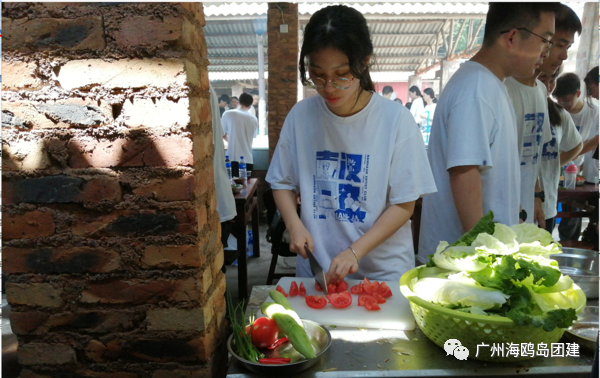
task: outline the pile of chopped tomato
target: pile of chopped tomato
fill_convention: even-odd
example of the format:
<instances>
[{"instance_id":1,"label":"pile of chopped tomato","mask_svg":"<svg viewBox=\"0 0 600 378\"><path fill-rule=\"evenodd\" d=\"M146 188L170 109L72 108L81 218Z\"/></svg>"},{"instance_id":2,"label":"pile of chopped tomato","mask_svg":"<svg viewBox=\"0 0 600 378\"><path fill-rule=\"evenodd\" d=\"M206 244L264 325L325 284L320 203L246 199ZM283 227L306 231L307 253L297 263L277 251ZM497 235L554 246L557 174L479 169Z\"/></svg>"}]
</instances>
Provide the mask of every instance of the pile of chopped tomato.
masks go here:
<instances>
[{"instance_id":1,"label":"pile of chopped tomato","mask_svg":"<svg viewBox=\"0 0 600 378\"><path fill-rule=\"evenodd\" d=\"M347 290L349 286L347 282L345 280L341 280L336 283L333 283L327 284L327 288L328 294L339 293L340 293ZM318 282L315 282L315 289L320 292L324 291L323 290Z\"/></svg>"},{"instance_id":2,"label":"pile of chopped tomato","mask_svg":"<svg viewBox=\"0 0 600 378\"><path fill-rule=\"evenodd\" d=\"M385 303L387 298L392 296L391 290L385 282L373 281L372 282L366 278L362 282L356 285L351 288L351 294L359 294L358 303L359 306L363 306L369 310L380 310L379 304Z\"/></svg>"}]
</instances>

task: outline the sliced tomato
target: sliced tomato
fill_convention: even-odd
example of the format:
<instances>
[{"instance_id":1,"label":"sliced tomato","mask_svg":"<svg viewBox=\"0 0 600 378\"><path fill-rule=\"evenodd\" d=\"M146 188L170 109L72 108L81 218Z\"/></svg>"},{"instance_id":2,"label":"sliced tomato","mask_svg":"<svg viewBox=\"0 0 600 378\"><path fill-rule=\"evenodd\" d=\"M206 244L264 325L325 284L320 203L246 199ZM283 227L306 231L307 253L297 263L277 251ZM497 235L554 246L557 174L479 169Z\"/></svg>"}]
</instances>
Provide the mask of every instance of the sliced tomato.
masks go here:
<instances>
[{"instance_id":1,"label":"sliced tomato","mask_svg":"<svg viewBox=\"0 0 600 378\"><path fill-rule=\"evenodd\" d=\"M349 286L349 285L346 281L342 279L343 280L338 281L336 284L337 291L335 292L342 292L347 290Z\"/></svg>"},{"instance_id":2,"label":"sliced tomato","mask_svg":"<svg viewBox=\"0 0 600 378\"><path fill-rule=\"evenodd\" d=\"M283 288L279 285L277 285L276 290L283 294L286 297L288 297L288 295Z\"/></svg>"},{"instance_id":3,"label":"sliced tomato","mask_svg":"<svg viewBox=\"0 0 600 378\"><path fill-rule=\"evenodd\" d=\"M343 291L339 293L327 294L327 298L332 305L337 308L344 308L349 306L352 302L352 298L351 294L347 291Z\"/></svg>"},{"instance_id":4,"label":"sliced tomato","mask_svg":"<svg viewBox=\"0 0 600 378\"><path fill-rule=\"evenodd\" d=\"M361 281L360 283L356 285L351 287L350 292L353 294L363 294L363 284Z\"/></svg>"},{"instance_id":5,"label":"sliced tomato","mask_svg":"<svg viewBox=\"0 0 600 378\"><path fill-rule=\"evenodd\" d=\"M320 285L316 280L314 286L317 291L322 292L323 290Z\"/></svg>"},{"instance_id":6,"label":"sliced tomato","mask_svg":"<svg viewBox=\"0 0 600 378\"><path fill-rule=\"evenodd\" d=\"M337 293L337 288L336 284L327 284L327 290L328 294Z\"/></svg>"},{"instance_id":7,"label":"sliced tomato","mask_svg":"<svg viewBox=\"0 0 600 378\"><path fill-rule=\"evenodd\" d=\"M289 296L297 296L298 294L298 286L296 282L294 281L292 281L290 285L289 294Z\"/></svg>"},{"instance_id":8,"label":"sliced tomato","mask_svg":"<svg viewBox=\"0 0 600 378\"><path fill-rule=\"evenodd\" d=\"M380 310L380 306L376 303L374 303L370 301L369 301L365 303L365 308L370 311Z\"/></svg>"},{"instance_id":9,"label":"sliced tomato","mask_svg":"<svg viewBox=\"0 0 600 378\"><path fill-rule=\"evenodd\" d=\"M379 282L375 281L367 283L365 283L363 285L363 291L368 294L372 294L376 292L380 285Z\"/></svg>"},{"instance_id":10,"label":"sliced tomato","mask_svg":"<svg viewBox=\"0 0 600 378\"><path fill-rule=\"evenodd\" d=\"M393 295L391 290L388 285L384 282L381 282L379 287L377 291L378 294L385 298L391 297Z\"/></svg>"},{"instance_id":11,"label":"sliced tomato","mask_svg":"<svg viewBox=\"0 0 600 378\"><path fill-rule=\"evenodd\" d=\"M299 295L301 296L305 296L306 294L306 289L303 282L301 282L299 289Z\"/></svg>"},{"instance_id":12,"label":"sliced tomato","mask_svg":"<svg viewBox=\"0 0 600 378\"><path fill-rule=\"evenodd\" d=\"M369 279L365 277L363 280L363 283L367 284L371 282L370 281Z\"/></svg>"},{"instance_id":13,"label":"sliced tomato","mask_svg":"<svg viewBox=\"0 0 600 378\"><path fill-rule=\"evenodd\" d=\"M376 292L371 295L377 300L377 303L381 304L386 303L386 299L381 295L377 292Z\"/></svg>"},{"instance_id":14,"label":"sliced tomato","mask_svg":"<svg viewBox=\"0 0 600 378\"><path fill-rule=\"evenodd\" d=\"M327 299L325 297L321 296L306 295L305 297L305 301L308 306L315 309L319 309L324 307L327 303Z\"/></svg>"},{"instance_id":15,"label":"sliced tomato","mask_svg":"<svg viewBox=\"0 0 600 378\"><path fill-rule=\"evenodd\" d=\"M377 300L372 295L368 294L360 294L358 298L358 306L365 306L365 303L369 301L375 303L377 303Z\"/></svg>"}]
</instances>

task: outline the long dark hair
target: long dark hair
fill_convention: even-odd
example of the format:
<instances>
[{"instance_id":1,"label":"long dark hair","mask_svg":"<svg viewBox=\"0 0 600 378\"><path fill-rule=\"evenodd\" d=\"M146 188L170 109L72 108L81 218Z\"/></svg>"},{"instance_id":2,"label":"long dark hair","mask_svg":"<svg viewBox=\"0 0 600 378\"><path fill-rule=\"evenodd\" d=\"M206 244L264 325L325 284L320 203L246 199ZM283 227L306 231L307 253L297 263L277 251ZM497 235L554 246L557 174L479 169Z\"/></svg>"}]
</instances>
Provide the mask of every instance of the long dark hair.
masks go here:
<instances>
[{"instance_id":1,"label":"long dark hair","mask_svg":"<svg viewBox=\"0 0 600 378\"><path fill-rule=\"evenodd\" d=\"M347 56L349 63L350 73L360 81L360 87L366 91L375 91L374 85L369 72L369 67L366 63L368 57L373 54L374 50L366 20L360 12L352 8L341 5L332 5L324 8L316 12L310 19L305 28L302 46L299 59L299 68L301 80L303 84L307 83L306 57L311 53L326 48L331 48L339 50Z\"/></svg>"},{"instance_id":2,"label":"long dark hair","mask_svg":"<svg viewBox=\"0 0 600 378\"><path fill-rule=\"evenodd\" d=\"M422 98L423 97L421 92L419 88L416 86L412 86L409 88L409 92L415 92L417 95L418 96Z\"/></svg>"},{"instance_id":3,"label":"long dark hair","mask_svg":"<svg viewBox=\"0 0 600 378\"><path fill-rule=\"evenodd\" d=\"M428 95L428 96L432 98L432 102L435 103L437 103L437 98L435 97L435 93L433 89L431 88L425 88L423 92Z\"/></svg>"},{"instance_id":4,"label":"long dark hair","mask_svg":"<svg viewBox=\"0 0 600 378\"><path fill-rule=\"evenodd\" d=\"M562 107L557 103L549 96L547 98L549 118L551 125L558 127L562 126L563 120L561 113ZM558 66L560 67L554 72L554 74L550 77L555 80L561 74L562 70L562 66Z\"/></svg>"},{"instance_id":5,"label":"long dark hair","mask_svg":"<svg viewBox=\"0 0 600 378\"><path fill-rule=\"evenodd\" d=\"M593 68L585 75L584 81L586 88L586 95L588 98L592 96L591 89L590 85L593 83L598 83L599 81L599 66L597 66Z\"/></svg>"}]
</instances>

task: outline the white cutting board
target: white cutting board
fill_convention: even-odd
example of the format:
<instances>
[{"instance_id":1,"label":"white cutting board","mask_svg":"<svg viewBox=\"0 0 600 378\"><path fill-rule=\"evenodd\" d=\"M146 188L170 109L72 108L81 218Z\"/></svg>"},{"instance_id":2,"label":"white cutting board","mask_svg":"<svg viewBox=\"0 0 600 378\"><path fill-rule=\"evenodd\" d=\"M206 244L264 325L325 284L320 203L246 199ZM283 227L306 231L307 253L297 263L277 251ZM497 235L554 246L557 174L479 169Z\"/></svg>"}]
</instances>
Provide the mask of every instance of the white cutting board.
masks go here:
<instances>
[{"instance_id":1,"label":"white cutting board","mask_svg":"<svg viewBox=\"0 0 600 378\"><path fill-rule=\"evenodd\" d=\"M308 307L303 296L298 295L294 297L288 296L288 300L300 318L314 321L322 325L327 325L400 330L413 330L415 326L415 321L407 299L400 292L398 282L385 281L392 291L392 297L386 298L387 302L380 305L381 310L369 311L363 306L358 306L358 295L352 293L352 305L341 309L334 307L329 303L321 309L315 309ZM323 292L319 292L314 288L315 278L283 277L277 283L289 294L290 283L295 280L299 287L302 281L306 289L307 295L319 295L324 296ZM359 284L360 280L345 279L349 285L348 292L352 286ZM265 316L258 310L257 317ZM269 296L265 302L273 302Z\"/></svg>"}]
</instances>

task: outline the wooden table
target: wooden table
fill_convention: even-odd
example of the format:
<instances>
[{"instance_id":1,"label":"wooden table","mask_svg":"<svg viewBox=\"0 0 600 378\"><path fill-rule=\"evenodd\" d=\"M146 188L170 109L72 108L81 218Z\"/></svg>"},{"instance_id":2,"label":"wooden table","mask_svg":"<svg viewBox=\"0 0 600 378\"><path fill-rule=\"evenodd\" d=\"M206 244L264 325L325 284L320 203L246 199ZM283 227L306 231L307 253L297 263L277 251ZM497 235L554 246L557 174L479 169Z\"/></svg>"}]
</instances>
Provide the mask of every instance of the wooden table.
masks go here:
<instances>
[{"instance_id":1,"label":"wooden table","mask_svg":"<svg viewBox=\"0 0 600 378\"><path fill-rule=\"evenodd\" d=\"M588 217L593 216L594 213L597 214L597 210L599 195L598 187L592 184L585 184L582 186L578 186L574 189L558 189L557 201L563 204L563 211L558 213L556 217L559 218L567 218ZM569 211L570 205L573 201L579 204L576 206L585 209L586 205L595 206L596 210L595 212L585 211L576 211L578 212Z\"/></svg>"},{"instance_id":2,"label":"wooden table","mask_svg":"<svg viewBox=\"0 0 600 378\"><path fill-rule=\"evenodd\" d=\"M253 257L260 257L259 220L258 197L258 178L251 178L246 181L240 193L234 195L236 206L237 215L232 222L232 234L237 238L238 266L238 283L239 299L245 299L248 297L247 279L247 257L246 253L247 247L247 238L246 225L251 219L252 225L253 247Z\"/></svg>"}]
</instances>

